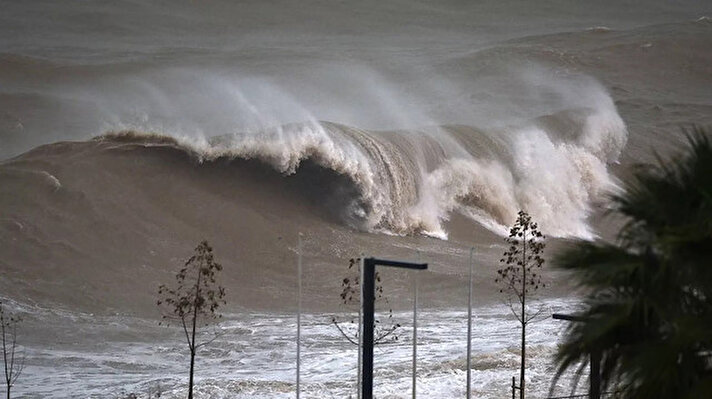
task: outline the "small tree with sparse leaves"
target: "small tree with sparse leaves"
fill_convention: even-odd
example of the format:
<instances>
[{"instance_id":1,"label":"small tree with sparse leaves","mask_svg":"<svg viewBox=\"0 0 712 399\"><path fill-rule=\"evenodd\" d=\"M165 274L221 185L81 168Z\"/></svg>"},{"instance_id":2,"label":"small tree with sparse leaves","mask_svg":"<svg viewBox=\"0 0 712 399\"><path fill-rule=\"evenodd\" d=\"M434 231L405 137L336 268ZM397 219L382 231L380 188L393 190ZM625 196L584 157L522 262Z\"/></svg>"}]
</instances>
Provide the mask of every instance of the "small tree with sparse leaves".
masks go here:
<instances>
[{"instance_id":1,"label":"small tree with sparse leaves","mask_svg":"<svg viewBox=\"0 0 712 399\"><path fill-rule=\"evenodd\" d=\"M497 271L498 276L494 281L500 285L500 292L507 294L507 304L521 326L521 352L520 375L520 399L525 399L525 366L526 344L526 327L531 322L542 312L542 307L534 312L530 312L527 307L527 297L546 285L541 280L541 273L537 270L542 267L544 260L542 256L545 247L544 236L538 229L537 225L526 212L520 211L516 220L508 236L505 240L509 246L500 261L504 266Z\"/></svg>"},{"instance_id":2,"label":"small tree with sparse leaves","mask_svg":"<svg viewBox=\"0 0 712 399\"><path fill-rule=\"evenodd\" d=\"M0 302L0 332L1 332L5 379L7 399L10 399L12 387L20 376L24 366L24 356L18 353L17 340L17 328L21 321L20 317L12 314L5 311L4 306Z\"/></svg>"},{"instance_id":3,"label":"small tree with sparse leaves","mask_svg":"<svg viewBox=\"0 0 712 399\"><path fill-rule=\"evenodd\" d=\"M214 260L213 250L205 239L195 249L195 253L185 262L184 266L176 275L176 287L172 288L163 284L159 286L158 292L159 298L157 304L163 313L163 320L160 324L178 323L183 329L190 352L190 372L188 392L188 399L193 399L193 389L194 363L197 350L213 341L218 335L209 340L200 343L196 342L196 331L199 325L206 326L209 322L222 317L217 311L220 305L225 305L225 289L216 283L216 273L222 270L222 266Z\"/></svg>"},{"instance_id":4,"label":"small tree with sparse leaves","mask_svg":"<svg viewBox=\"0 0 712 399\"><path fill-rule=\"evenodd\" d=\"M375 286L375 301L385 303L388 308L386 320L375 319L374 340L375 345L393 342L398 340L397 330L402 326L393 321L393 311L390 305L388 297L384 295L384 291L380 275L376 271L375 276L376 285ZM353 258L349 260L348 269L357 271L357 273L343 279L341 283L342 291L340 295L342 304L348 307L352 307L359 304L360 300L360 278L357 265L360 265L361 258ZM334 316L331 321L337 329L347 340L353 344L358 345L359 337L359 333L358 329L352 334L347 331L340 323L347 323L353 326L358 322L352 317L345 321L341 322Z\"/></svg>"}]
</instances>

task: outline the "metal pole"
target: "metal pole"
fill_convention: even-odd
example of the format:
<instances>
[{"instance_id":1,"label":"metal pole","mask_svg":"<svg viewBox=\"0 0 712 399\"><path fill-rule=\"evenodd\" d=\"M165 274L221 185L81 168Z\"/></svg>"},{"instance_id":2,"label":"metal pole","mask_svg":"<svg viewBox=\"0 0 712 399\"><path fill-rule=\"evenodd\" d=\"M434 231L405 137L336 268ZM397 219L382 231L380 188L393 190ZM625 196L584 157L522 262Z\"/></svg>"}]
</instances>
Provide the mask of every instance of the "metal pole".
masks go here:
<instances>
[{"instance_id":1,"label":"metal pole","mask_svg":"<svg viewBox=\"0 0 712 399\"><path fill-rule=\"evenodd\" d=\"M301 318L302 296L302 234L301 231L298 235L298 300L297 323L297 331L296 346L297 350L296 359L296 398L300 399L300 350L301 328Z\"/></svg>"},{"instance_id":2,"label":"metal pole","mask_svg":"<svg viewBox=\"0 0 712 399\"><path fill-rule=\"evenodd\" d=\"M412 398L416 399L417 389L416 374L417 376L417 317L418 295L418 274L416 274L414 280L414 287L413 310L413 334L412 367Z\"/></svg>"},{"instance_id":3,"label":"metal pole","mask_svg":"<svg viewBox=\"0 0 712 399\"><path fill-rule=\"evenodd\" d=\"M602 355L600 351L595 350L590 353L590 374L589 399L600 399L601 395L601 381L600 364ZM570 315L553 313L552 315L553 319L570 321L573 322L585 322L590 320L588 318L576 315Z\"/></svg>"},{"instance_id":4,"label":"metal pole","mask_svg":"<svg viewBox=\"0 0 712 399\"><path fill-rule=\"evenodd\" d=\"M362 252L361 257L359 264L359 278L360 298L360 302L358 320L358 360L357 383L357 398L361 399L362 385L361 387L362 369L362 358L363 336L363 300L364 296L363 287L364 275L363 277L364 263L364 255Z\"/></svg>"},{"instance_id":5,"label":"metal pole","mask_svg":"<svg viewBox=\"0 0 712 399\"><path fill-rule=\"evenodd\" d=\"M600 368L601 356L601 352L597 350L593 350L590 355L590 386L589 395L590 399L600 399L601 395L601 377Z\"/></svg>"},{"instance_id":6,"label":"metal pole","mask_svg":"<svg viewBox=\"0 0 712 399\"><path fill-rule=\"evenodd\" d=\"M468 297L468 307L467 318L468 322L467 327L467 349L466 370L467 374L466 393L466 398L470 399L471 395L471 345L472 323L472 289L473 267L473 257L474 247L471 247L470 253L469 272Z\"/></svg>"},{"instance_id":7,"label":"metal pole","mask_svg":"<svg viewBox=\"0 0 712 399\"><path fill-rule=\"evenodd\" d=\"M512 377L512 399L515 399L516 386L515 377Z\"/></svg>"},{"instance_id":8,"label":"metal pole","mask_svg":"<svg viewBox=\"0 0 712 399\"><path fill-rule=\"evenodd\" d=\"M372 258L368 258L363 261L362 283L362 308L363 312L362 357L362 394L361 399L373 399L373 368L374 336L375 270L376 265L405 268L419 270L426 270L428 265Z\"/></svg>"},{"instance_id":9,"label":"metal pole","mask_svg":"<svg viewBox=\"0 0 712 399\"><path fill-rule=\"evenodd\" d=\"M361 282L363 289L363 295L362 299L363 305L363 328L362 351L363 355L362 360L363 364L362 375L362 399L373 399L373 361L374 339L374 310L375 288L375 263L372 258L364 260L363 279Z\"/></svg>"}]
</instances>

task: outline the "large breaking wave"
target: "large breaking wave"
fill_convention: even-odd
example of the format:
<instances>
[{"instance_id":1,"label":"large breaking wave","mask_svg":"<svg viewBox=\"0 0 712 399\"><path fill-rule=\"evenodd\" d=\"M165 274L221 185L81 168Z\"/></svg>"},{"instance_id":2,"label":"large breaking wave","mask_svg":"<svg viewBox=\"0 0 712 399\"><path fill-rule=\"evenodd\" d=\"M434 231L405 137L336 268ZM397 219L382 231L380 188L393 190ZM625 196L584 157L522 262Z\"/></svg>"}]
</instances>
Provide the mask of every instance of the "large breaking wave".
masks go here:
<instances>
[{"instance_id":1,"label":"large breaking wave","mask_svg":"<svg viewBox=\"0 0 712 399\"><path fill-rule=\"evenodd\" d=\"M504 234L520 209L528 210L539 223L545 233L554 236L592 238L594 234L587 222L592 204L603 199L604 194L616 186L607 169L608 164L615 161L625 144L627 136L626 128L611 99L600 85L590 80L585 88L588 103L516 124L482 128L462 125L431 126L418 129L380 131L361 129L331 122L311 121L206 138L178 137L175 143L187 149L203 162L222 158L257 159L286 175L299 173L301 163L307 160L350 178L359 194L340 205L343 221L358 229L399 235L422 234L447 239L445 223L453 212L462 213L497 233ZM124 132L102 135L103 140L141 140L155 144L167 143L150 133Z\"/></svg>"}]
</instances>

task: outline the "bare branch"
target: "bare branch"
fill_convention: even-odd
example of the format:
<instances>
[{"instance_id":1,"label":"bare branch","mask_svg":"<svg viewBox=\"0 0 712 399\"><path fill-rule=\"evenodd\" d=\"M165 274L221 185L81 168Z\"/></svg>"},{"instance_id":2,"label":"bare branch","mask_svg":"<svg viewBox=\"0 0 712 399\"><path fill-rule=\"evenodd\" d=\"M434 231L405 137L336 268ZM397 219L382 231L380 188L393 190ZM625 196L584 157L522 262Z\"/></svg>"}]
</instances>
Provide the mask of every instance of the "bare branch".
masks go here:
<instances>
[{"instance_id":1,"label":"bare branch","mask_svg":"<svg viewBox=\"0 0 712 399\"><path fill-rule=\"evenodd\" d=\"M545 306L544 304L540 304L539 307L535 313L531 315L528 315L527 320L526 318L525 324L528 324L533 321L541 315L545 310Z\"/></svg>"},{"instance_id":2,"label":"bare branch","mask_svg":"<svg viewBox=\"0 0 712 399\"><path fill-rule=\"evenodd\" d=\"M2 342L3 352L4 366L5 378L9 385L10 378L11 374L11 367L8 371L8 365L6 341L7 340L6 335L6 322L4 316L3 311L0 307L0 324L2 331Z\"/></svg>"},{"instance_id":3,"label":"bare branch","mask_svg":"<svg viewBox=\"0 0 712 399\"><path fill-rule=\"evenodd\" d=\"M20 376L24 367L24 354L23 352L18 364L16 356L18 352L17 340L18 332L17 326L21 321L20 317L5 312L2 303L0 303L0 331L2 342L5 381L8 394L11 388Z\"/></svg>"},{"instance_id":4,"label":"bare branch","mask_svg":"<svg viewBox=\"0 0 712 399\"><path fill-rule=\"evenodd\" d=\"M23 369L24 370L26 355L23 353L20 359L20 364L15 367L12 380L9 386L13 386L22 373Z\"/></svg>"},{"instance_id":5,"label":"bare branch","mask_svg":"<svg viewBox=\"0 0 712 399\"><path fill-rule=\"evenodd\" d=\"M542 307L532 315L527 309L527 297L544 285L541 280L541 274L535 269L541 267L544 262L542 256L545 245L544 241L545 237L539 232L537 224L533 222L531 217L525 211L519 211L517 219L510 230L510 234L505 240L508 246L499 262L503 265L498 271L494 282L500 284L500 292L508 294L508 307L521 326L521 353L520 376L520 393L524 395L525 373L526 326L543 311ZM513 298L518 301L519 307L515 309Z\"/></svg>"},{"instance_id":6,"label":"bare branch","mask_svg":"<svg viewBox=\"0 0 712 399\"><path fill-rule=\"evenodd\" d=\"M358 342L351 338L342 328L335 319L332 319L332 324L334 324L334 325L344 338L345 338L351 343L355 345L358 345Z\"/></svg>"},{"instance_id":7,"label":"bare branch","mask_svg":"<svg viewBox=\"0 0 712 399\"><path fill-rule=\"evenodd\" d=\"M223 266L216 262L210 246L204 239L195 249L193 255L187 259L183 266L175 276L176 282L175 289L162 284L158 288L159 299L156 304L161 308L162 320L180 321L191 356L190 361L189 397L192 397L194 360L197 349L211 343L222 334L217 334L214 338L200 343L196 342L197 326L207 320L216 320L222 316L218 313L218 308L225 303L225 289L216 283L216 276Z\"/></svg>"},{"instance_id":8,"label":"bare branch","mask_svg":"<svg viewBox=\"0 0 712 399\"><path fill-rule=\"evenodd\" d=\"M192 352L194 350L193 345L194 343L191 341L187 325L185 320L185 316L180 318L182 324L183 332L184 330L186 340L189 347Z\"/></svg>"},{"instance_id":9,"label":"bare branch","mask_svg":"<svg viewBox=\"0 0 712 399\"><path fill-rule=\"evenodd\" d=\"M376 345L384 343L386 338L391 337L397 340L396 332L401 326L393 321L393 311L389 307L387 315L384 319L375 319L375 331L374 344ZM342 279L341 286L342 290L340 294L341 303L345 306L355 305L359 302L360 282L360 277L357 272ZM390 307L389 297L385 296L380 274L376 271L375 276L376 283L375 290L376 295L375 301ZM357 333L354 337L349 336L347 332L338 324L336 318L332 318L332 322L343 336L352 343L357 344L358 337ZM357 266L360 262L360 258L353 258L349 260L348 270L354 269L358 270Z\"/></svg>"},{"instance_id":10,"label":"bare branch","mask_svg":"<svg viewBox=\"0 0 712 399\"><path fill-rule=\"evenodd\" d=\"M386 330L386 332L376 336L374 340L374 344L381 343L385 343L385 338L386 338L392 335L396 332L397 327L393 326L390 330Z\"/></svg>"},{"instance_id":11,"label":"bare branch","mask_svg":"<svg viewBox=\"0 0 712 399\"><path fill-rule=\"evenodd\" d=\"M196 346L196 350L201 347L205 346L213 342L227 333L223 331L218 332L216 331L213 337L210 339L201 343Z\"/></svg>"},{"instance_id":12,"label":"bare branch","mask_svg":"<svg viewBox=\"0 0 712 399\"><path fill-rule=\"evenodd\" d=\"M515 317L520 323L522 322L520 312L514 308L513 304L510 301L508 304L509 309Z\"/></svg>"}]
</instances>

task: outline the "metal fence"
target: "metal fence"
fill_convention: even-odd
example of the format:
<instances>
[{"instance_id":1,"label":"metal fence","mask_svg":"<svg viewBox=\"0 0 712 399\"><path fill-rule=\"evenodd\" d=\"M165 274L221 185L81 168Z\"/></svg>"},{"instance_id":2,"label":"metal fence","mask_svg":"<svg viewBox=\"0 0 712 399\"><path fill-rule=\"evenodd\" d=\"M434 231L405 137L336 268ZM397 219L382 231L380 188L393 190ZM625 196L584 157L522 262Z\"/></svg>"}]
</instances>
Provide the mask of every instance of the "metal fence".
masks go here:
<instances>
[{"instance_id":1,"label":"metal fence","mask_svg":"<svg viewBox=\"0 0 712 399\"><path fill-rule=\"evenodd\" d=\"M594 396L588 393L584 394L578 394L558 396L551 396L540 399L574 399L578 398L595 399L616 399L621 397L623 391L618 391L606 392L602 392L594 398ZM511 398L514 399L518 398L517 394L522 388L516 385L516 378L512 376L511 391Z\"/></svg>"}]
</instances>

